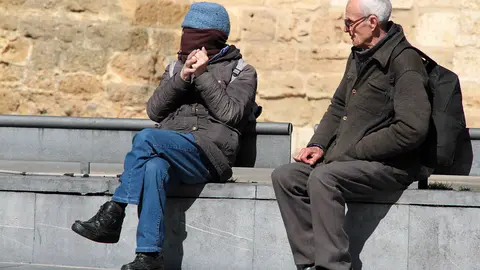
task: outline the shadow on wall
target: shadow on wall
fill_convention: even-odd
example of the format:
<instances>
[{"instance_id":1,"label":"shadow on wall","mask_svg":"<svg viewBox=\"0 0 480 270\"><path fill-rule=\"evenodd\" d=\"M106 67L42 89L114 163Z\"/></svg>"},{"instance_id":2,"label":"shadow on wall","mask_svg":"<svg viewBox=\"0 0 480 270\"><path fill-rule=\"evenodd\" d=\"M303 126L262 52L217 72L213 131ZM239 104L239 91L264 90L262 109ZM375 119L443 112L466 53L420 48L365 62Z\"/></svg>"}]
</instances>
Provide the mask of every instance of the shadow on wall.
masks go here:
<instances>
[{"instance_id":1,"label":"shadow on wall","mask_svg":"<svg viewBox=\"0 0 480 270\"><path fill-rule=\"evenodd\" d=\"M183 198L167 199L165 218L165 229L166 234L163 248L165 261L165 269L182 269L183 255L184 255L183 242L187 239L186 220L185 214L200 195L206 184L199 184L197 185L183 185L181 187L175 187L172 193L181 193L188 194L189 198Z\"/></svg>"},{"instance_id":2,"label":"shadow on wall","mask_svg":"<svg viewBox=\"0 0 480 270\"><path fill-rule=\"evenodd\" d=\"M352 263L352 270L361 270L363 266L360 256L366 243L381 221L387 214L394 203L382 204L372 207L370 205L359 202L348 203L348 210L344 227L345 231L349 237L350 245L349 251L351 255ZM400 191L388 196L388 201L393 202L397 202L404 192Z\"/></svg>"}]
</instances>

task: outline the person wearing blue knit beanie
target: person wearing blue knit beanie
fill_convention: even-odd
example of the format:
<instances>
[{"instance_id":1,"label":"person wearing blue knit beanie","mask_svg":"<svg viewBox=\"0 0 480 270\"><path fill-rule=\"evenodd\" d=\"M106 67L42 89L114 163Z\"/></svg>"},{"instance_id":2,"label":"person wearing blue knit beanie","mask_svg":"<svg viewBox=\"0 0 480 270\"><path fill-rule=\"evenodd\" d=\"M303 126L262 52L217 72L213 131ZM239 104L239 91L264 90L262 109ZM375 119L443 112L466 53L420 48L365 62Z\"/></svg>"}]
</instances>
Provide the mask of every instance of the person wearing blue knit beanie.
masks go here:
<instances>
[{"instance_id":1,"label":"person wearing blue knit beanie","mask_svg":"<svg viewBox=\"0 0 480 270\"><path fill-rule=\"evenodd\" d=\"M164 258L166 188L180 184L202 184L210 182L226 182L232 175L232 168L235 164L242 132L253 127L260 111L255 102L257 83L257 74L255 68L244 61L239 49L226 43L230 32L230 22L228 13L223 6L214 3L202 2L192 4L181 25L183 31L177 60L167 66L158 87L148 101L146 109L149 118L158 124L156 128L147 128L137 133L134 137L131 151L125 157L124 170L120 178L120 184L115 191L111 200L102 205L96 214L87 221L75 221L72 226L73 231L90 240L102 243L115 243L119 241L127 204L138 205L138 224L136 238L136 257L132 262L122 266L121 270L153 270L164 269L165 265L171 269L181 269L181 261L176 260L183 255ZM230 267L218 262L218 269ZM177 251L169 250L170 254Z\"/></svg>"}]
</instances>

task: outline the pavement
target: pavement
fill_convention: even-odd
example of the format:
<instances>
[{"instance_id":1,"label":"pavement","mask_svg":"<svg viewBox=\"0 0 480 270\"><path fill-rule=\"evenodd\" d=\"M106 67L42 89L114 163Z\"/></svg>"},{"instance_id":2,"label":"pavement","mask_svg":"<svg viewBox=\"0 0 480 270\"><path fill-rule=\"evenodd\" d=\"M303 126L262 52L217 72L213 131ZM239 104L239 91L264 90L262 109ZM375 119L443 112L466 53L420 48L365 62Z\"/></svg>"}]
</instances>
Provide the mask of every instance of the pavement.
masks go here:
<instances>
[{"instance_id":1,"label":"pavement","mask_svg":"<svg viewBox=\"0 0 480 270\"><path fill-rule=\"evenodd\" d=\"M9 263L0 263L0 270L53 270L67 270L71 269L84 270L98 270L100 269L104 270L108 270L105 268L97 268L79 267L65 266L37 264L33 264Z\"/></svg>"}]
</instances>

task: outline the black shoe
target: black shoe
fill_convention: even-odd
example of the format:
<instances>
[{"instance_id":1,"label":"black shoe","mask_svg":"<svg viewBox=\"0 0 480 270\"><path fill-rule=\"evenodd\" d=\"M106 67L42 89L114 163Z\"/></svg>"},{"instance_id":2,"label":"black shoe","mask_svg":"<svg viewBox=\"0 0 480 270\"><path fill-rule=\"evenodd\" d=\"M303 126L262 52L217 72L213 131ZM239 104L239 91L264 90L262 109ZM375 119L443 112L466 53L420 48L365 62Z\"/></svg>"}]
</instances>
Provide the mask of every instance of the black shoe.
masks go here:
<instances>
[{"instance_id":1,"label":"black shoe","mask_svg":"<svg viewBox=\"0 0 480 270\"><path fill-rule=\"evenodd\" d=\"M134 261L121 267L121 270L164 270L164 266L163 255L162 253L137 253L136 257Z\"/></svg>"},{"instance_id":2,"label":"black shoe","mask_svg":"<svg viewBox=\"0 0 480 270\"><path fill-rule=\"evenodd\" d=\"M125 216L124 209L114 202L110 201L101 206L99 211L90 219L87 221L75 221L71 228L76 233L93 241L103 243L117 243L119 240L123 221Z\"/></svg>"},{"instance_id":3,"label":"black shoe","mask_svg":"<svg viewBox=\"0 0 480 270\"><path fill-rule=\"evenodd\" d=\"M301 265L297 265L297 270L314 270L316 269L314 264L305 264Z\"/></svg>"}]
</instances>

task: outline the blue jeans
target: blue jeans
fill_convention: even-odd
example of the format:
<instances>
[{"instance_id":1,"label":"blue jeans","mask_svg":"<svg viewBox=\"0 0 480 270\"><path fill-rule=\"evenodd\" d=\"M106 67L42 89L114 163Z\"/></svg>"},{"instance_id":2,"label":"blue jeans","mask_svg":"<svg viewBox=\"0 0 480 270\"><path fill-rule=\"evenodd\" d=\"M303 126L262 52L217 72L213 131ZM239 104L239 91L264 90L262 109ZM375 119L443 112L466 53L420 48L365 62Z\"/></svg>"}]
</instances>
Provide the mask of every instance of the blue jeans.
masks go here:
<instances>
[{"instance_id":1,"label":"blue jeans","mask_svg":"<svg viewBox=\"0 0 480 270\"><path fill-rule=\"evenodd\" d=\"M116 202L139 205L139 222L137 230L137 245L136 252L160 252L164 241L165 227L164 219L166 198L166 188L171 185L180 183L191 184L205 183L209 180L210 174L204 157L199 151L196 145L192 134L182 133L168 130L154 129L144 129L136 134L133 139L132 150L125 156L124 171L120 178L121 183L111 199Z\"/></svg>"}]
</instances>

